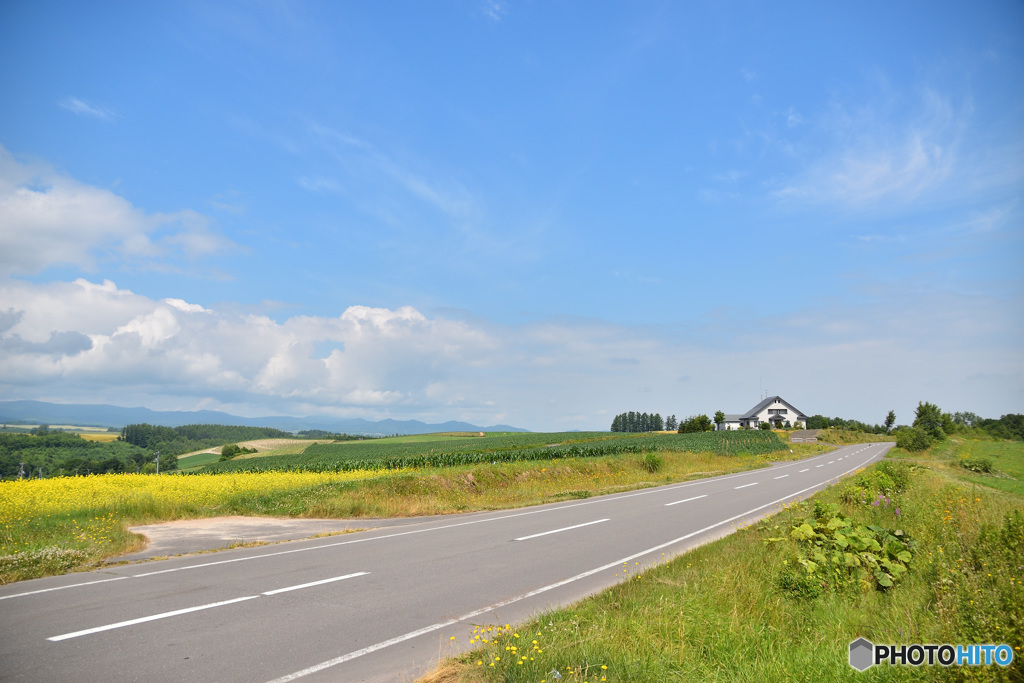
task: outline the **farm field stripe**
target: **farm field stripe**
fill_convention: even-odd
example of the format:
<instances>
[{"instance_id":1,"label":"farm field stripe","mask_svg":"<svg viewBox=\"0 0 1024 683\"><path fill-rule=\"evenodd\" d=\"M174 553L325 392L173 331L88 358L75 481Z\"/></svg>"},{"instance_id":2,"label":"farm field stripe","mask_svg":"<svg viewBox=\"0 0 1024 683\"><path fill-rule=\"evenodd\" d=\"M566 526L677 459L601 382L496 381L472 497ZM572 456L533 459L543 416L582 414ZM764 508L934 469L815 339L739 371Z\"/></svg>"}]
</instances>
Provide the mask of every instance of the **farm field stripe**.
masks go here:
<instances>
[{"instance_id":1,"label":"farm field stripe","mask_svg":"<svg viewBox=\"0 0 1024 683\"><path fill-rule=\"evenodd\" d=\"M593 521L553 530L548 531L526 536L513 539L515 541L522 541L570 530L576 529L604 522L609 521L609 518L602 519Z\"/></svg>"},{"instance_id":2,"label":"farm field stripe","mask_svg":"<svg viewBox=\"0 0 1024 683\"><path fill-rule=\"evenodd\" d=\"M479 616L486 613L585 578L679 543L711 530L769 507L776 505L854 471L856 467L829 479L791 494L672 540L577 575L468 613L444 622L425 627L312 666L273 680L268 683L286 683L318 672L385 648Z\"/></svg>"},{"instance_id":3,"label":"farm field stripe","mask_svg":"<svg viewBox=\"0 0 1024 683\"><path fill-rule=\"evenodd\" d=\"M263 592L262 595L269 596L291 591L312 587L339 581L357 577L370 574L368 572L357 572L341 576L329 578L303 584Z\"/></svg>"},{"instance_id":4,"label":"farm field stripe","mask_svg":"<svg viewBox=\"0 0 1024 683\"><path fill-rule=\"evenodd\" d=\"M47 640L56 642L92 634L121 628L156 620L172 617L188 613L209 609L258 598L260 596L246 596L244 597L177 610L93 628L47 638Z\"/></svg>"}]
</instances>

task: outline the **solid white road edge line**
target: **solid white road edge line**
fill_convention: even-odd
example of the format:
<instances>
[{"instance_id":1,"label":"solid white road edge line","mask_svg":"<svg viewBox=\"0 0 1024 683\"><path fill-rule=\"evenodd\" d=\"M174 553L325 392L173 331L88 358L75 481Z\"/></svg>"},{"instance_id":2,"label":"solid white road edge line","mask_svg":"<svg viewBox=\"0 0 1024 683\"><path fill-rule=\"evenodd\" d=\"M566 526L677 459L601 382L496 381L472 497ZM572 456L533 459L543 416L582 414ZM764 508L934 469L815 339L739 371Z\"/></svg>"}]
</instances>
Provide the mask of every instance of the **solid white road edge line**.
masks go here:
<instances>
[{"instance_id":1,"label":"solid white road edge line","mask_svg":"<svg viewBox=\"0 0 1024 683\"><path fill-rule=\"evenodd\" d=\"M522 541L560 532L580 528L607 521L610 519L606 518L585 523L548 531L526 536L513 539L515 541Z\"/></svg>"},{"instance_id":2,"label":"solid white road edge line","mask_svg":"<svg viewBox=\"0 0 1024 683\"><path fill-rule=\"evenodd\" d=\"M47 640L55 642L138 624L185 614L258 598L260 596L246 596L244 597L177 610L93 628L47 638Z\"/></svg>"},{"instance_id":3,"label":"solid white road edge line","mask_svg":"<svg viewBox=\"0 0 1024 683\"><path fill-rule=\"evenodd\" d=\"M574 582L614 567L689 539L695 536L777 504L840 478L862 466L863 463L840 474L814 485L691 533L621 559L584 572L575 576L468 613L447 621L425 627L312 666L273 680L268 683L286 683L298 679L419 636L424 635L481 615L494 610Z\"/></svg>"},{"instance_id":4,"label":"solid white road edge line","mask_svg":"<svg viewBox=\"0 0 1024 683\"><path fill-rule=\"evenodd\" d=\"M4 596L0 596L0 600L12 598L32 595L70 588L85 586L130 578L127 576L119 576L119 577L103 579L49 588L15 594Z\"/></svg>"},{"instance_id":5,"label":"solid white road edge line","mask_svg":"<svg viewBox=\"0 0 1024 683\"><path fill-rule=\"evenodd\" d=\"M674 502L666 503L665 506L671 506L682 503L688 502L706 497L707 497L707 494L702 494L704 495L697 496Z\"/></svg>"},{"instance_id":6,"label":"solid white road edge line","mask_svg":"<svg viewBox=\"0 0 1024 683\"><path fill-rule=\"evenodd\" d=\"M369 574L369 572L358 572L352 574L320 580L303 584L273 590L261 593L265 596L270 596L282 593L330 583Z\"/></svg>"}]
</instances>

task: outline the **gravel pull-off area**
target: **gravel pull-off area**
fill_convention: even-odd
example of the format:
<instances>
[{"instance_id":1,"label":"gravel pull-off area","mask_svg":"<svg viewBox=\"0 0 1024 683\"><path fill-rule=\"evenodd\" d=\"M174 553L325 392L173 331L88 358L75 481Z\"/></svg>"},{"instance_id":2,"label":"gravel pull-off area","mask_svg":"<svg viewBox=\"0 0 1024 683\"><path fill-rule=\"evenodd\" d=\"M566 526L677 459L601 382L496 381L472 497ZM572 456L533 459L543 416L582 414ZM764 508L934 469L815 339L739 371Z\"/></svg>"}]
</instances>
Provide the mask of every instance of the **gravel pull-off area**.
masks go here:
<instances>
[{"instance_id":1,"label":"gravel pull-off area","mask_svg":"<svg viewBox=\"0 0 1024 683\"><path fill-rule=\"evenodd\" d=\"M304 539L318 535L419 522L424 518L384 519L304 519L231 516L225 517L181 520L141 526L130 527L131 531L146 536L148 542L145 550L109 559L111 562L132 561L222 549L241 543L274 542Z\"/></svg>"}]
</instances>

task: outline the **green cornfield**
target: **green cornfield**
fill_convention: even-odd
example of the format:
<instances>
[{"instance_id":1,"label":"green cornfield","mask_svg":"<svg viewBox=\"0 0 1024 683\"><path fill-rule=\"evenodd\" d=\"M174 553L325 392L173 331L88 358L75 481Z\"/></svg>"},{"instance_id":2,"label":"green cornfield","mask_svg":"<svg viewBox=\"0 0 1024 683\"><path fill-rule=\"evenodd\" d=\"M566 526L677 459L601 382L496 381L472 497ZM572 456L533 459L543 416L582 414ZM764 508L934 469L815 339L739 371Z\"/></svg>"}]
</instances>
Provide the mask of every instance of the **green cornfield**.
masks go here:
<instances>
[{"instance_id":1,"label":"green cornfield","mask_svg":"<svg viewBox=\"0 0 1024 683\"><path fill-rule=\"evenodd\" d=\"M227 461L211 464L201 471L208 473L246 471L255 472L288 471L321 472L339 472L360 469L393 469L455 466L482 463L513 462L554 459L596 457L657 452L709 452L723 454L766 454L788 448L774 432L752 431L724 431L684 434L610 434L606 432L528 433L421 443L390 443L386 440L311 445L300 454Z\"/></svg>"}]
</instances>

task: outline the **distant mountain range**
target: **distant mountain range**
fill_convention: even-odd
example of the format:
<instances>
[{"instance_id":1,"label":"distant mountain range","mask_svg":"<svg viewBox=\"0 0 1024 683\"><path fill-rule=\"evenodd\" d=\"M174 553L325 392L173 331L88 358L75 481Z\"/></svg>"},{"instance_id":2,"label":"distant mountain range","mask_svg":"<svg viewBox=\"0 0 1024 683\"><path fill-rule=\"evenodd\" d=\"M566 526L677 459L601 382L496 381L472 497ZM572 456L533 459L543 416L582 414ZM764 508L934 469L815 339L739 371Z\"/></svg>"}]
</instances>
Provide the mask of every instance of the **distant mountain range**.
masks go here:
<instances>
[{"instance_id":1,"label":"distant mountain range","mask_svg":"<svg viewBox=\"0 0 1024 683\"><path fill-rule=\"evenodd\" d=\"M286 431L297 431L317 429L340 433L371 435L416 434L463 431L500 431L525 432L530 430L505 425L479 426L463 422L451 421L435 424L430 424L415 420L399 420L389 419L377 421L323 417L304 417L272 416L252 418L241 417L218 411L156 411L140 407L129 408L110 405L60 404L28 400L0 401L0 422L22 422L58 425L109 427L119 428L129 424L145 423L171 427L189 424L215 424L271 427Z\"/></svg>"}]
</instances>

